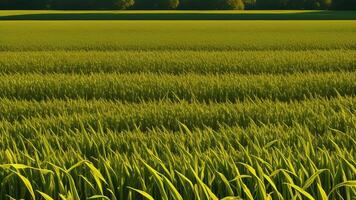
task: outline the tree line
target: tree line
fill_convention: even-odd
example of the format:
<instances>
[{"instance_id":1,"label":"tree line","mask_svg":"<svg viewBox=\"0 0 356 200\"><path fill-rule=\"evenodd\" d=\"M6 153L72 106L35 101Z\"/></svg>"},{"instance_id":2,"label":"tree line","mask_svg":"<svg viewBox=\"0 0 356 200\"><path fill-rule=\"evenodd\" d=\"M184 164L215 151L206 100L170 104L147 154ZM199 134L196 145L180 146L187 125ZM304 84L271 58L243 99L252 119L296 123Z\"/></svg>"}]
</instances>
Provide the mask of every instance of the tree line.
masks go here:
<instances>
[{"instance_id":1,"label":"tree line","mask_svg":"<svg viewBox=\"0 0 356 200\"><path fill-rule=\"evenodd\" d=\"M112 10L135 9L145 9L149 10L160 9L170 9L193 10L230 10L237 9L235 10L252 9L325 9L348 10L352 10L356 9L356 0L0 0L0 9L41 9L82 10Z\"/></svg>"}]
</instances>

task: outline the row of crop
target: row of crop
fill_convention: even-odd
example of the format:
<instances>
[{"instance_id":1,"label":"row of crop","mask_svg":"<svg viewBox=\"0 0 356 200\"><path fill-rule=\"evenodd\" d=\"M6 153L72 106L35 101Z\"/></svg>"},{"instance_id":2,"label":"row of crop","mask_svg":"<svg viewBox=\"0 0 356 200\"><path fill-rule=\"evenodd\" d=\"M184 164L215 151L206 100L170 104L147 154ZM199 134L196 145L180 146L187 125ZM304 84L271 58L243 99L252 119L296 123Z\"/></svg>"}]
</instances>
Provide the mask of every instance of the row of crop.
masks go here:
<instances>
[{"instance_id":1,"label":"row of crop","mask_svg":"<svg viewBox=\"0 0 356 200\"><path fill-rule=\"evenodd\" d=\"M35 117L52 117L61 115L84 114L98 114L112 111L124 113L122 115L135 112L156 112L158 117L165 112L170 113L187 110L190 114L190 110L203 111L207 113L214 113L216 110L216 115L226 113L236 113L234 115L245 115L252 119L266 122L272 120L277 122L279 118L275 116L271 117L268 113L275 113L271 115L278 113L282 113L288 115L287 113L299 113L291 116L301 115L310 116L312 112L316 116L323 114L327 115L331 113L343 112L350 113L355 113L356 97L338 97L329 99L317 98L301 101L283 102L267 100L248 100L243 102L229 103L205 103L181 101L180 102L168 101L147 102L135 103L126 103L119 101L76 99L78 100L61 100L55 99L44 101L23 100L9 99L0 99L0 120L15 121L20 121L24 119Z\"/></svg>"},{"instance_id":2,"label":"row of crop","mask_svg":"<svg viewBox=\"0 0 356 200\"><path fill-rule=\"evenodd\" d=\"M162 129L145 133L139 131L122 133L87 130L83 129L55 134L49 130L33 131L31 136L1 131L0 157L1 163L10 163L0 165L0 180L2 180L0 194L2 199L8 197L29 199L42 196L57 199L61 197L77 200L90 197L112 199L138 199L144 195L148 198L169 199L216 199L228 196L237 198L250 199L290 199L295 198L322 199L351 199L355 194L355 151L356 143L354 139L355 130L344 132L334 130L321 136L315 136L307 127L296 124L292 127L277 125L259 127L253 126L246 129L234 128L226 128L217 132L208 129L191 131L182 124L180 131L173 133Z\"/></svg>"},{"instance_id":3,"label":"row of crop","mask_svg":"<svg viewBox=\"0 0 356 200\"><path fill-rule=\"evenodd\" d=\"M356 92L356 81L355 83L356 72L337 72L333 73L300 73L289 75L238 75L234 74L218 75L200 75L190 74L182 76L149 74L99 74L83 75L53 74L44 76L40 74L28 74L24 75L18 74L0 76L0 97L5 98L30 99L39 100L57 98L61 99L72 98L97 99L111 99L132 102L137 102L151 100L169 99L178 101L183 100L214 101L222 102L259 98L287 101L292 100L299 100L314 97L333 97L339 94L343 96L348 95L353 96Z\"/></svg>"},{"instance_id":4,"label":"row of crop","mask_svg":"<svg viewBox=\"0 0 356 200\"><path fill-rule=\"evenodd\" d=\"M262 22L258 20L220 20L215 21L207 20L146 20L119 21L112 20L90 21L67 20L63 21L0 21L0 51L20 51L93 50L103 51L132 50L146 51L151 50L193 50L208 51L223 50L227 51L234 50L290 50L294 51L309 50L326 50L343 49L356 50L355 26L353 20L332 20L326 21L318 20L314 21L300 20L269 20Z\"/></svg>"},{"instance_id":5,"label":"row of crop","mask_svg":"<svg viewBox=\"0 0 356 200\"><path fill-rule=\"evenodd\" d=\"M100 128L105 130L118 131L140 129L146 131L153 128L163 128L171 130L178 130L180 122L191 128L197 128L210 127L217 130L223 126L236 126L247 127L253 124L260 126L267 124L283 124L287 126L291 126L296 123L301 124L307 127L316 134L322 134L332 129L336 129L342 131L346 131L354 129L356 124L355 105L355 98L340 98L328 101L319 99L301 102L287 103L267 101L254 102L210 104L194 103L190 103L183 101L179 103L165 102L149 102L137 104L129 104L116 102L94 101L60 101L36 102L1 100L1 106L0 117L1 115L0 127L5 130L15 133L22 133L30 135L35 130L51 130L57 133L66 130L73 130L83 128L88 129L92 128L96 130Z\"/></svg>"},{"instance_id":6,"label":"row of crop","mask_svg":"<svg viewBox=\"0 0 356 200\"><path fill-rule=\"evenodd\" d=\"M157 73L180 74L190 73L207 74L221 74L228 73L251 74L259 74L263 73L274 74L287 74L301 72L322 72L345 71L356 71L356 51L348 50L332 50L330 51L221 51L217 52L201 51L157 51L143 52L135 51L101 52L95 51L91 52L77 51L66 52L56 51L34 52L0 52L0 74L29 73L79 73L83 74L98 73Z\"/></svg>"},{"instance_id":7,"label":"row of crop","mask_svg":"<svg viewBox=\"0 0 356 200\"><path fill-rule=\"evenodd\" d=\"M0 157L1 163L11 162L33 164L34 160L30 159L26 161L26 156L9 156L13 153L27 152L33 156L37 151L40 160L44 161L47 159L62 159L64 166L68 167L71 163L66 164L66 162L72 162L70 157L56 158L47 157L53 152L62 153L67 153L76 152L88 159L93 160L101 156L105 157L120 153L130 155L136 152L143 154L147 153L145 149L133 147L142 145L151 149L158 151L166 151L179 156L178 152L179 148L175 144L185 145L183 149L200 154L219 149L242 151L244 147L250 154L258 154L259 150L264 150L264 153L268 153L268 148L273 147L278 149L289 148L293 148L300 149L304 147L298 143L301 140L308 140L314 145L312 150L305 152L307 156L315 156L315 152L320 148L324 148L330 152L338 151L335 144L341 148L345 148L352 153L354 149L356 130L351 129L344 132L336 129L330 129L323 134L318 135L310 131L308 127L304 125L296 123L290 126L283 124L268 124L261 126L252 123L249 127L229 126L223 126L218 130L214 130L208 127L188 129L188 127L180 122L178 130L174 131L163 128L157 128L149 131L131 130L119 132L112 130L105 130L103 126L87 129L83 127L74 130L62 130L62 132L56 132L46 129L39 130L33 129L32 135L10 132L3 128L0 135L1 140L0 149L4 154L7 149L9 154ZM38 148L46 145L50 145L50 148ZM161 159L169 159L163 153ZM291 151L292 154L297 152ZM161 148L162 144L165 148Z\"/></svg>"}]
</instances>

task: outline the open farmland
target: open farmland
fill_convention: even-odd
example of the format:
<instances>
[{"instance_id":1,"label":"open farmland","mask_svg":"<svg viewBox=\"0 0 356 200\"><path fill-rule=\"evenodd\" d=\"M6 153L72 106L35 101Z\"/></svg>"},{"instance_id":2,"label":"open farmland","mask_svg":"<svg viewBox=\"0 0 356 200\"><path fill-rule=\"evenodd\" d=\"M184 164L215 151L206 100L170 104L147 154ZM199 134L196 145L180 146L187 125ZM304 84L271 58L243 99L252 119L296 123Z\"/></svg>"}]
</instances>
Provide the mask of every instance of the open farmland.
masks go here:
<instances>
[{"instance_id":1,"label":"open farmland","mask_svg":"<svg viewBox=\"0 0 356 200\"><path fill-rule=\"evenodd\" d=\"M257 18L264 14L283 19L279 20L143 20L121 20L135 16L133 12L91 12L77 11L70 15L62 11L0 11L0 199L164 199L311 199L356 199L356 17L351 13L335 12L321 13L284 11L280 13L276 11L228 12L185 12L193 18L202 15L201 19L220 19L218 15L231 15L233 19L244 19L244 15ZM154 18L171 16L168 11L154 12L142 11L138 12ZM185 11L177 12L174 17L183 18ZM325 20L295 20L300 18Z\"/></svg>"}]
</instances>

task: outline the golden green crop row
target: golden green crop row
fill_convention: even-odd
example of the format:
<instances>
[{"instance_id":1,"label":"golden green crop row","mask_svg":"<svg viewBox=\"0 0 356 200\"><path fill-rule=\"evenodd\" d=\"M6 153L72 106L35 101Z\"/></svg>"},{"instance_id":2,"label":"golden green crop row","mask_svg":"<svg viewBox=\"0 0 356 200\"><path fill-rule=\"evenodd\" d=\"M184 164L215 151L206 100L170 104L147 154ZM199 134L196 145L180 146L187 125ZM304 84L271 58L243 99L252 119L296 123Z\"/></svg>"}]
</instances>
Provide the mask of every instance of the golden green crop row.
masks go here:
<instances>
[{"instance_id":1,"label":"golden green crop row","mask_svg":"<svg viewBox=\"0 0 356 200\"><path fill-rule=\"evenodd\" d=\"M64 130L70 130L83 127L91 127L97 129L100 123L102 128L118 132L126 130L132 130L136 129L147 130L154 128L164 128L170 130L178 130L180 122L191 128L198 128L209 127L217 129L223 126L236 126L247 127L254 123L262 127L265 124L283 124L287 126L291 126L295 123L304 125L310 129L314 134L322 134L326 132L331 128L342 131L346 131L355 128L356 120L355 116L356 106L356 98L350 98L338 97L330 100L320 99L307 100L300 102L276 102L268 100L256 101L251 101L236 103L213 103L209 104L199 103L190 103L183 101L178 103L165 101L159 102L147 102L136 104L132 104L99 100L100 101L70 100L66 101L54 100L37 102L33 101L22 101L3 99L0 102L0 127L14 133L26 133L30 136L32 131L37 129L44 130L51 130L57 132Z\"/></svg>"},{"instance_id":2,"label":"golden green crop row","mask_svg":"<svg viewBox=\"0 0 356 200\"><path fill-rule=\"evenodd\" d=\"M285 101L306 99L310 97L334 97L338 95L347 96L354 96L356 92L355 72L335 72L331 73L299 73L288 75L240 75L236 74L214 75L203 75L189 74L185 75L149 74L92 74L88 75L68 74L50 74L46 75L36 74L24 74L0 75L0 97L5 98L42 100L56 98L63 99L72 98L95 99L105 99L118 100L130 102L136 102L166 99L179 101L180 100L215 102L235 101L249 99L269 99Z\"/></svg>"},{"instance_id":3,"label":"golden green crop row","mask_svg":"<svg viewBox=\"0 0 356 200\"><path fill-rule=\"evenodd\" d=\"M130 21L126 20L117 21L113 20L91 21L83 21L60 20L56 21L0 21L0 51L36 51L59 50L95 50L102 51L125 50L137 50L141 51L154 50L203 50L207 51L226 50L291 50L295 51L308 50L356 49L355 24L354 20L274 20L266 21L254 20L208 21L190 20L134 20Z\"/></svg>"},{"instance_id":4,"label":"golden green crop row","mask_svg":"<svg viewBox=\"0 0 356 200\"><path fill-rule=\"evenodd\" d=\"M29 52L0 52L0 74L29 73L40 73L44 74L53 73L77 73L81 74L100 73L156 73L179 74L197 73L198 74L223 74L227 73L250 74L287 74L309 72L336 72L340 71L351 72L356 71L356 51L352 50L336 50L326 51L314 50L312 51L220 51L216 52L206 51L116 51L105 52L95 51L88 52L84 51L51 51Z\"/></svg>"},{"instance_id":5,"label":"golden green crop row","mask_svg":"<svg viewBox=\"0 0 356 200\"><path fill-rule=\"evenodd\" d=\"M216 132L210 129L190 131L182 124L179 132L172 132L164 130L155 130L145 133L138 131L120 133L93 129L88 131L81 129L54 133L49 130L40 129L32 131L31 137L17 133L12 133L5 130L1 131L0 158L0 175L1 185L0 198L49 199L71 199L76 200L88 198L99 199L239 199L290 199L294 198L323 199L351 199L356 195L355 182L355 129L345 132L332 129L322 135L315 135L302 125L294 124L291 128L281 125L251 126L246 129L236 128L226 128Z\"/></svg>"}]
</instances>

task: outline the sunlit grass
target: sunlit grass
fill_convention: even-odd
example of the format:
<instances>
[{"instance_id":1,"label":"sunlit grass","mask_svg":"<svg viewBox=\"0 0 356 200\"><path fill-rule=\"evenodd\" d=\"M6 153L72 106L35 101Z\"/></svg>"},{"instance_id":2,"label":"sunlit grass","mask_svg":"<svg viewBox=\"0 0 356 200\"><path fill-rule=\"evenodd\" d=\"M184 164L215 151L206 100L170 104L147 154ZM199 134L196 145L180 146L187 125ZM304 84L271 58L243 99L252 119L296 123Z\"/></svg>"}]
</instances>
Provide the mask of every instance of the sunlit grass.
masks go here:
<instances>
[{"instance_id":1,"label":"sunlit grass","mask_svg":"<svg viewBox=\"0 0 356 200\"><path fill-rule=\"evenodd\" d=\"M240 51L253 50L289 50L293 51L312 50L334 50L338 49L351 50L356 50L356 39L355 35L356 27L354 21L290 21L286 20L254 21L203 21L191 20L187 21L177 20L166 21L162 20L148 21L137 20L127 21L72 21L0 21L0 51L23 51L82 50L86 51L90 50L105 51L128 50L146 51L153 50L167 51L176 50L211 51L225 51L236 50Z\"/></svg>"},{"instance_id":2,"label":"sunlit grass","mask_svg":"<svg viewBox=\"0 0 356 200\"><path fill-rule=\"evenodd\" d=\"M356 28L354 21L303 21L299 20L241 21L176 20L94 21L0 21L0 199L57 199L68 200L91 199L164 199L194 199L198 200L219 199L311 199L343 199L352 200L356 195ZM59 17L106 18L131 16L180 17L187 15L194 17L244 16L303 17L351 14L347 12L315 11L69 11L0 11L0 16L21 16L27 19Z\"/></svg>"}]
</instances>

